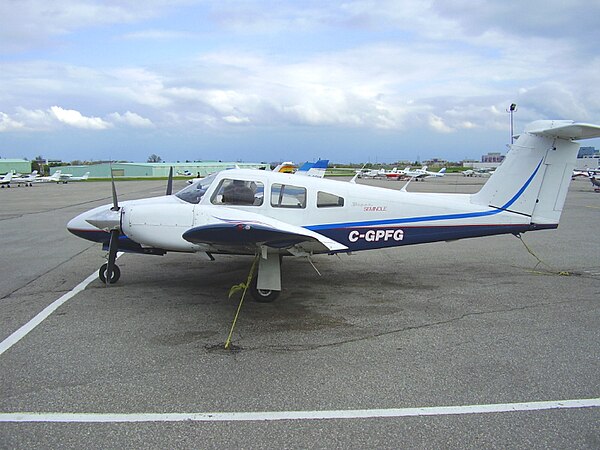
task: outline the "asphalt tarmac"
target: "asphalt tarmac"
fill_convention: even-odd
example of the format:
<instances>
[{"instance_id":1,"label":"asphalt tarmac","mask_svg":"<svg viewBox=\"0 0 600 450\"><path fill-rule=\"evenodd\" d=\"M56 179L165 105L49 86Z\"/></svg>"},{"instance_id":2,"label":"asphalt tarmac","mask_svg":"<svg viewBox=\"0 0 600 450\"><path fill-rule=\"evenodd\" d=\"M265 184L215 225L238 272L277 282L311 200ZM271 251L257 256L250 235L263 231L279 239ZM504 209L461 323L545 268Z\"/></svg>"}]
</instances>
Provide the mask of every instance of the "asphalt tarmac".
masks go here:
<instances>
[{"instance_id":1,"label":"asphalt tarmac","mask_svg":"<svg viewBox=\"0 0 600 450\"><path fill-rule=\"evenodd\" d=\"M70 235L65 227L68 220L87 209L110 202L110 184L101 182L38 185L0 190L0 341L4 344L12 334L64 294L73 295L0 355L0 448L600 448L600 407L580 407L582 399L600 403L600 236L598 232L600 197L586 180L575 180L571 184L559 230L526 233L522 240L543 261L539 264L518 238L508 235L314 258L320 277L305 259L284 260L282 296L271 305L245 300L233 337L234 352L222 349L240 298L228 299L229 288L246 279L252 258L217 255L213 263L202 255L168 254L162 257L125 254L117 261L123 273L119 282L107 288L95 279L75 295L67 294L98 270L106 255L98 246ZM476 192L486 179L452 176L410 184L408 191ZM118 182L120 200L162 195L165 181ZM404 183L382 180L362 181L399 189Z\"/></svg>"}]
</instances>

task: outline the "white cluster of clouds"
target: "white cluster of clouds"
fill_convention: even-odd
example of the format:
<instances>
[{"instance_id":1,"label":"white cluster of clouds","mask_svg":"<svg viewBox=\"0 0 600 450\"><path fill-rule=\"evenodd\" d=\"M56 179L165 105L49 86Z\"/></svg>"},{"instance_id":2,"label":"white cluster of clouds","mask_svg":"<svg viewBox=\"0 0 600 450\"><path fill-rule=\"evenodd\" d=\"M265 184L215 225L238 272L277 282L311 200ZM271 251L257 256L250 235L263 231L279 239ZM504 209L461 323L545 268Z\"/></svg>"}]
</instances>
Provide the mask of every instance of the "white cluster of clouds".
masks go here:
<instances>
[{"instance_id":1,"label":"white cluster of clouds","mask_svg":"<svg viewBox=\"0 0 600 450\"><path fill-rule=\"evenodd\" d=\"M124 126L136 128L150 128L154 126L151 121L137 114L127 111L122 114L116 112L108 114L103 118L83 115L82 113L76 110L63 108L59 106L52 106L45 110L30 110L20 107L11 115L0 112L0 132L17 131L47 131L59 128L63 126L87 130L105 130L120 126Z\"/></svg>"},{"instance_id":2,"label":"white cluster of clouds","mask_svg":"<svg viewBox=\"0 0 600 450\"><path fill-rule=\"evenodd\" d=\"M337 129L403 130L421 128L443 135L459 130L498 130L506 128L506 107L514 101L520 105L519 117L523 122L548 117L600 122L600 57L593 45L600 40L600 29L594 21L600 16L600 4L576 0L566 3L558 0L507 2L452 0L352 0L347 2L234 0L229 2L184 0L172 3L165 0L113 2L62 0L48 4L38 0L0 3L0 39L4 44L0 84L0 132L24 132L58 130L68 127L105 132L124 127L164 130L314 127ZM65 63L46 49L76 46L72 38L100 30L107 34L109 43L118 41L156 55L154 59L112 62L107 56L100 62L74 58ZM182 53L173 58L155 43L167 43ZM205 38L213 36L213 46L203 46ZM170 22L161 21L162 16L179 17Z\"/></svg>"}]
</instances>

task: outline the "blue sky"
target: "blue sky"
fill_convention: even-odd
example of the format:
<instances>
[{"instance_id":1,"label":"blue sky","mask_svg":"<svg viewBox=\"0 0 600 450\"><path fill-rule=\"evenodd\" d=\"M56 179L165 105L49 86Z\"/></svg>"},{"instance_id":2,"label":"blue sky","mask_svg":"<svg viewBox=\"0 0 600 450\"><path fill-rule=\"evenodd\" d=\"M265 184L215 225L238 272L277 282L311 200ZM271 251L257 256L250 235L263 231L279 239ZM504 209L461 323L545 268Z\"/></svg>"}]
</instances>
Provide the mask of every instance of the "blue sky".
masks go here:
<instances>
[{"instance_id":1,"label":"blue sky","mask_svg":"<svg viewBox=\"0 0 600 450\"><path fill-rule=\"evenodd\" d=\"M145 1L25 0L0 2L0 157L43 157L71 160L113 159L144 161L153 152L167 161L205 159L260 161L330 159L337 162L387 162L437 157L455 160L474 158L491 151L505 151L509 138L509 118L505 108L516 101L515 131L534 120L551 118L600 123L600 54L595 43L600 42L600 3L585 1L392 1L269 1L149 0ZM598 139L584 144L600 147Z\"/></svg>"}]
</instances>

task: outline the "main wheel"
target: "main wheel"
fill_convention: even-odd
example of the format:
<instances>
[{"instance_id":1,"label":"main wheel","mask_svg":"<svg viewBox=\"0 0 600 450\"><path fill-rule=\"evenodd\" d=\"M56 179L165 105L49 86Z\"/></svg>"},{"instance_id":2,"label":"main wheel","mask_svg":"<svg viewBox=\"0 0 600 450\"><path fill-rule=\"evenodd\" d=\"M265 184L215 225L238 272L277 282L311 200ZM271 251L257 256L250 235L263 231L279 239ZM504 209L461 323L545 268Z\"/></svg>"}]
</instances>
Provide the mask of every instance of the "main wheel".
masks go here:
<instances>
[{"instance_id":1,"label":"main wheel","mask_svg":"<svg viewBox=\"0 0 600 450\"><path fill-rule=\"evenodd\" d=\"M110 281L110 285L115 283L119 280L120 276L120 270L118 266L114 264L112 274ZM99 272L99 279L103 282L101 283L106 283L107 263L105 263L100 267Z\"/></svg>"},{"instance_id":2,"label":"main wheel","mask_svg":"<svg viewBox=\"0 0 600 450\"><path fill-rule=\"evenodd\" d=\"M268 303L272 302L277 299L281 291L269 290L262 290L257 288L257 277L254 277L249 288L252 296L257 302L264 303Z\"/></svg>"}]
</instances>

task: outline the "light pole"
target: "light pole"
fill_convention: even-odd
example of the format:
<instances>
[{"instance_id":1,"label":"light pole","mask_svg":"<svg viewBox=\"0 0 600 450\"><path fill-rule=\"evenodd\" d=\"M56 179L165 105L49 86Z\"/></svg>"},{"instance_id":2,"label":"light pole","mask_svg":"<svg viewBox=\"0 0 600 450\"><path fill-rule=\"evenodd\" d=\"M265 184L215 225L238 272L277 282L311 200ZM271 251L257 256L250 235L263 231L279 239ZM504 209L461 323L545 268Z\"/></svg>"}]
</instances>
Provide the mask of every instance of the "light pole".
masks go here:
<instances>
[{"instance_id":1,"label":"light pole","mask_svg":"<svg viewBox=\"0 0 600 450\"><path fill-rule=\"evenodd\" d=\"M511 143L512 145L514 141L513 134L514 136L513 129L513 113L517 111L517 105L513 102L507 110L506 110L510 115L510 135Z\"/></svg>"}]
</instances>

